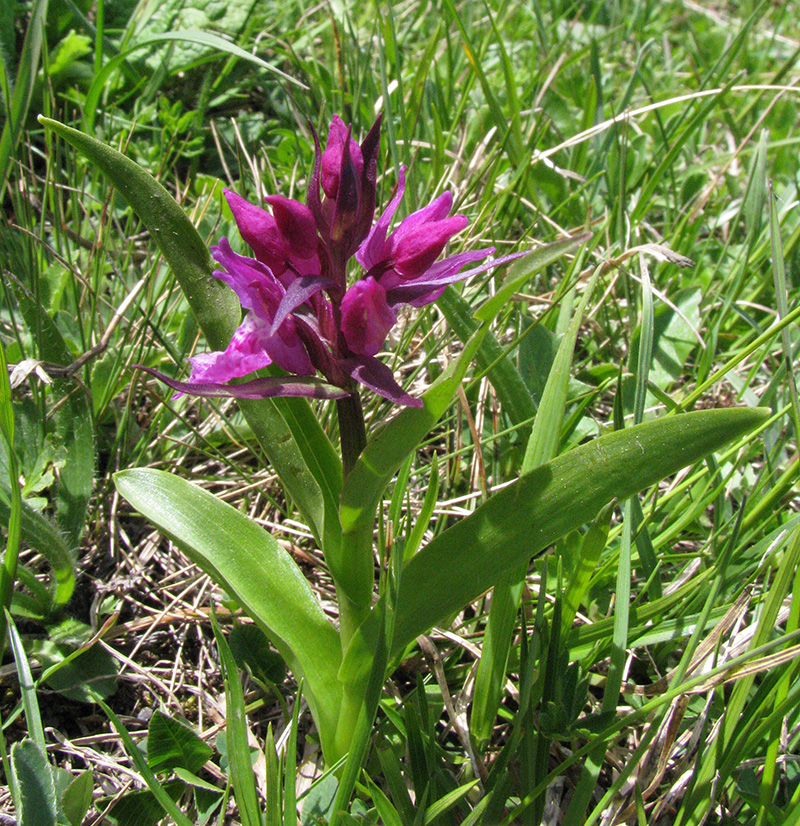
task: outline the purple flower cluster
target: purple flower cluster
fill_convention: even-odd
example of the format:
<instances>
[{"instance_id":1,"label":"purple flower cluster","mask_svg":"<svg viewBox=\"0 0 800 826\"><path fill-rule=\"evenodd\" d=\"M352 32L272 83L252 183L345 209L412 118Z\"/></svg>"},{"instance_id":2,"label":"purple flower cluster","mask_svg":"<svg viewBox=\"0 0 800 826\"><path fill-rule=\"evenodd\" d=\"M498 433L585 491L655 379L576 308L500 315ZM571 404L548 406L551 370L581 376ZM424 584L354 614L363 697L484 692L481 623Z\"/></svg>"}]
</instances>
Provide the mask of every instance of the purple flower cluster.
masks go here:
<instances>
[{"instance_id":1,"label":"purple flower cluster","mask_svg":"<svg viewBox=\"0 0 800 826\"><path fill-rule=\"evenodd\" d=\"M427 206L391 226L405 189L404 167L391 202L375 223L380 117L359 146L348 127L335 114L324 151L316 140L316 159L305 204L276 194L264 198L271 211L252 204L230 191L224 192L240 233L255 257L236 254L225 237L210 251L220 268L213 273L233 289L247 313L226 350L194 356L189 382L167 382L181 392L213 396L260 397L282 395L342 398L354 392L359 382L398 405L421 406L421 401L403 391L386 365L376 358L397 320L397 309L405 304L420 307L436 300L447 286L517 257L512 255L465 271L461 268L493 254L492 246L438 260L449 240L469 224L465 215L451 215L452 195L446 191ZM298 378L271 378L230 385L230 380L244 377L272 363ZM347 269L353 256L360 267L356 280L348 286Z\"/></svg>"}]
</instances>

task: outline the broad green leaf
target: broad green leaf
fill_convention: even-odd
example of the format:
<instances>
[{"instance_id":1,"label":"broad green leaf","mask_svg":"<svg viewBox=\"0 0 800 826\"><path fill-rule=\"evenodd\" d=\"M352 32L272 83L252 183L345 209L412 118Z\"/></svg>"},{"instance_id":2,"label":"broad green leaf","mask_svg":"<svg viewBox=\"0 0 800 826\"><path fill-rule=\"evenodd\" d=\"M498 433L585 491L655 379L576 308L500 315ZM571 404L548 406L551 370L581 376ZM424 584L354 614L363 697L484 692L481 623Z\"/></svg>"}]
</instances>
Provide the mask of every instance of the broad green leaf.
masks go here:
<instances>
[{"instance_id":1,"label":"broad green leaf","mask_svg":"<svg viewBox=\"0 0 800 826\"><path fill-rule=\"evenodd\" d=\"M764 409L740 408L705 410L664 418L603 436L542 465L492 497L474 513L435 538L408 563L403 572L398 599L392 658L398 655L415 638L477 598L508 572L538 553L565 533L593 519L602 507L614 498L625 499L762 424L770 414ZM340 674L342 682L363 678L377 634L376 622L370 615L347 650Z\"/></svg>"},{"instance_id":2,"label":"broad green leaf","mask_svg":"<svg viewBox=\"0 0 800 826\"><path fill-rule=\"evenodd\" d=\"M411 560L402 575L395 632L395 652L440 620L477 598L505 571L510 570L516 562L535 555L564 533L591 520L611 498L625 499L753 429L768 418L767 410L741 408L708 410L672 416L607 435L579 447L539 467L493 497L476 512L434 539Z\"/></svg>"},{"instance_id":3,"label":"broad green leaf","mask_svg":"<svg viewBox=\"0 0 800 826\"><path fill-rule=\"evenodd\" d=\"M334 811L334 803L339 784L335 774L329 774L317 780L311 787L303 800L301 826L317 826L321 823L328 823Z\"/></svg>"},{"instance_id":4,"label":"broad green leaf","mask_svg":"<svg viewBox=\"0 0 800 826\"><path fill-rule=\"evenodd\" d=\"M180 547L256 620L298 677L304 676L307 696L321 732L334 731L341 689L335 680L341 653L338 634L327 619L298 566L270 535L246 516L202 489L176 476L154 469L131 469L115 474L117 490L140 513Z\"/></svg>"},{"instance_id":5,"label":"broad green leaf","mask_svg":"<svg viewBox=\"0 0 800 826\"><path fill-rule=\"evenodd\" d=\"M148 727L147 750L147 763L154 772L166 771L181 767L193 773L197 772L213 754L213 750L185 723L155 710Z\"/></svg>"},{"instance_id":6,"label":"broad green leaf","mask_svg":"<svg viewBox=\"0 0 800 826\"><path fill-rule=\"evenodd\" d=\"M10 753L11 765L15 774L20 796L17 823L27 826L56 826L58 806L52 772L43 751L30 739L25 739L13 745Z\"/></svg>"},{"instance_id":7,"label":"broad green leaf","mask_svg":"<svg viewBox=\"0 0 800 826\"><path fill-rule=\"evenodd\" d=\"M386 487L403 462L431 429L450 404L485 333L485 325L470 340L459 358L422 397L423 408L406 408L369 442L346 479L342 489L340 513L343 534L341 554L337 557L329 556L327 560L337 585L343 589L353 603L361 608L367 608L371 602L374 579L372 549L373 524L377 506Z\"/></svg>"}]
</instances>

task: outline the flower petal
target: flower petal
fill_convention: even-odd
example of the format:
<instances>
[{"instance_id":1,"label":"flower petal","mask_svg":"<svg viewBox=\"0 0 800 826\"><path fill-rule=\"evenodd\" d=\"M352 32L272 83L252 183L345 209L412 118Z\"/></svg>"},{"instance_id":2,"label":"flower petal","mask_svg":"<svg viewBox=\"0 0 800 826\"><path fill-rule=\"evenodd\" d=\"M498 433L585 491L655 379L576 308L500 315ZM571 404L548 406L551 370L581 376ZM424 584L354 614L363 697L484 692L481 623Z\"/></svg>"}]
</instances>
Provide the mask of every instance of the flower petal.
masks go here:
<instances>
[{"instance_id":1,"label":"flower petal","mask_svg":"<svg viewBox=\"0 0 800 826\"><path fill-rule=\"evenodd\" d=\"M275 311L283 294L283 289L268 266L255 259L239 255L233 251L227 239L222 237L218 246L211 247L211 253L214 260L226 269L213 272L214 276L228 284L234 291L245 309L250 310L264 318Z\"/></svg>"},{"instance_id":2,"label":"flower petal","mask_svg":"<svg viewBox=\"0 0 800 826\"><path fill-rule=\"evenodd\" d=\"M279 277L284 273L290 250L286 240L279 229L276 219L266 210L249 202L231 190L224 190L224 194L233 214L241 236L253 251L257 259L267 266Z\"/></svg>"},{"instance_id":3,"label":"flower petal","mask_svg":"<svg viewBox=\"0 0 800 826\"><path fill-rule=\"evenodd\" d=\"M392 258L394 269L404 279L414 279L424 276L442 252L449 239L468 225L468 218L463 215L457 215L449 218L420 224L410 230L405 226L408 219L403 221L391 238L392 248Z\"/></svg>"},{"instance_id":4,"label":"flower petal","mask_svg":"<svg viewBox=\"0 0 800 826\"><path fill-rule=\"evenodd\" d=\"M224 382L247 375L272 363L272 359L265 349L269 338L269 328L267 324L249 312L237 330L225 351L200 354L189 360L192 366L190 382Z\"/></svg>"},{"instance_id":5,"label":"flower petal","mask_svg":"<svg viewBox=\"0 0 800 826\"><path fill-rule=\"evenodd\" d=\"M436 300L445 286L462 281L525 256L531 251L526 251L510 254L490 261L468 270L459 271L465 264L485 257L494 252L494 247L481 250L471 251L455 255L433 265L424 276L411 282L401 283L387 290L387 300L392 307L404 302L419 307Z\"/></svg>"},{"instance_id":6,"label":"flower petal","mask_svg":"<svg viewBox=\"0 0 800 826\"><path fill-rule=\"evenodd\" d=\"M344 360L341 363L351 377L380 395L398 405L421 408L423 404L422 400L409 395L398 385L390 369L383 363L377 359L363 355L360 359L352 358Z\"/></svg>"},{"instance_id":7,"label":"flower petal","mask_svg":"<svg viewBox=\"0 0 800 826\"><path fill-rule=\"evenodd\" d=\"M298 278L289 285L276 310L272 324L273 333L278 330L289 314L293 312L313 296L324 290L335 289L337 285L332 279L319 275L311 275Z\"/></svg>"},{"instance_id":8,"label":"flower petal","mask_svg":"<svg viewBox=\"0 0 800 826\"><path fill-rule=\"evenodd\" d=\"M447 217L452 209L453 199L450 191L446 190L432 202L426 206L414 212L402 221L397 230L398 235L402 234L401 230L412 231L423 224L441 220Z\"/></svg>"},{"instance_id":9,"label":"flower petal","mask_svg":"<svg viewBox=\"0 0 800 826\"><path fill-rule=\"evenodd\" d=\"M397 187L393 197L388 206L371 230L369 234L356 253L355 256L359 264L368 272L388 258L390 253L390 247L387 243L386 235L390 224L405 191L405 166L401 166Z\"/></svg>"},{"instance_id":10,"label":"flower petal","mask_svg":"<svg viewBox=\"0 0 800 826\"><path fill-rule=\"evenodd\" d=\"M349 395L348 391L335 387L315 378L283 377L271 377L259 378L240 384L234 385L210 382L186 382L175 380L153 369L139 365L133 365L137 369L142 370L154 376L181 394L186 393L198 396L216 398L233 398L256 399L271 397L303 397L321 399L339 399Z\"/></svg>"},{"instance_id":11,"label":"flower petal","mask_svg":"<svg viewBox=\"0 0 800 826\"><path fill-rule=\"evenodd\" d=\"M287 244L289 252L288 259L307 259L316 256L318 247L318 240L316 230L316 223L309 207L298 201L279 195L266 196L265 201L272 206L275 221L280 232Z\"/></svg>"},{"instance_id":12,"label":"flower petal","mask_svg":"<svg viewBox=\"0 0 800 826\"><path fill-rule=\"evenodd\" d=\"M389 307L383 287L371 276L354 283L347 291L341 303L341 328L348 346L353 353L370 356L374 356L381 348L391 328L398 321L395 312Z\"/></svg>"}]
</instances>

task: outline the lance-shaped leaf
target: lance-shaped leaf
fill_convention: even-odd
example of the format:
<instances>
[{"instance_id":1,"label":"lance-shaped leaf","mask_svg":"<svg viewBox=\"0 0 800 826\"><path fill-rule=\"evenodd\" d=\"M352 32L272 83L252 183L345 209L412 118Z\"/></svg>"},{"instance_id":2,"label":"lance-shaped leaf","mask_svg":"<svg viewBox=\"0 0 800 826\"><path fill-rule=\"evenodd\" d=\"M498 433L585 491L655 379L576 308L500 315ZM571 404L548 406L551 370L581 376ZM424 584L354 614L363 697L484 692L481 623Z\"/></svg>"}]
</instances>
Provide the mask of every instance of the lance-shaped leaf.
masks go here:
<instances>
[{"instance_id":1,"label":"lance-shaped leaf","mask_svg":"<svg viewBox=\"0 0 800 826\"><path fill-rule=\"evenodd\" d=\"M533 557L565 533L593 519L602 507L615 498L624 500L748 432L766 420L769 410L741 408L705 410L665 418L606 435L579 447L539 467L493 496L472 514L432 540L404 567L397 602L392 657L397 656L418 636L473 601L524 560ZM344 683L365 678L378 629L371 614L351 641L339 676Z\"/></svg>"},{"instance_id":2,"label":"lance-shaped leaf","mask_svg":"<svg viewBox=\"0 0 800 826\"><path fill-rule=\"evenodd\" d=\"M323 612L300 569L271 536L246 516L206 491L174 475L152 469L131 469L115 474L117 490L134 508L185 551L190 558L236 599L267 635L298 677L304 677L306 694L325 746L335 727L341 694L336 675L341 658L341 648L338 634Z\"/></svg>"}]
</instances>

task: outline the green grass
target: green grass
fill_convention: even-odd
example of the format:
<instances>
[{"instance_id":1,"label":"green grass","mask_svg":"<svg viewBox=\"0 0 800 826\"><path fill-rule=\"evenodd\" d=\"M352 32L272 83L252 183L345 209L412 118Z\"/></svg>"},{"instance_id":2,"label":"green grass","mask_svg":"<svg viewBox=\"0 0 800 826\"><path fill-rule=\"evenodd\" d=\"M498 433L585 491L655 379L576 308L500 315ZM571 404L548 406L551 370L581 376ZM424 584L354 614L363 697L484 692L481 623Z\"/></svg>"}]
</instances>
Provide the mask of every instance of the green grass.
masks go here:
<instances>
[{"instance_id":1,"label":"green grass","mask_svg":"<svg viewBox=\"0 0 800 826\"><path fill-rule=\"evenodd\" d=\"M214 747L221 692L208 605L236 610L116 497L110 474L129 468L155 466L193 480L260 520L301 561L326 610L332 585L317 550L234 403L178 398L130 366L143 363L182 378L190 354L208 349L177 282L143 225L100 172L34 120L40 113L94 134L154 174L183 206L205 242L239 235L220 191L226 185L255 200L260 190L302 198L313 159L312 124L324 135L335 111L363 135L380 108L384 114L379 202L387 201L402 163L408 165L407 213L448 188L471 221L458 249L493 244L504 253L590 230L592 240L535 274L504 304L456 402L412 458L381 507L375 547L382 559L409 541L426 543L482 503L486 491L610 428L699 407L768 406L774 414L759 431L563 538L508 586L501 649L485 635L494 603L488 594L409 654L385 688L350 811L372 823L535 823L600 824L799 823L797 644L797 430L800 420L795 382L800 251L797 3L567 2L404 2L356 7L256 0L213 20L201 13L205 3L51 4L39 34L41 4L20 4L12 23L2 18L3 107L0 336L9 364L38 358L53 385L31 374L12 391L14 450L0 445L0 507L12 547L19 518L22 537L13 613L37 680L43 674L32 643L59 627L64 581L76 583L66 614L86 623L89 638L120 611L103 644L136 666L122 665L113 711L129 729L142 732L136 716L145 704L187 718ZM386 360L417 395L455 359L477 323L472 315L503 286L503 274L483 276L403 319ZM52 693L40 682L39 708L56 722L44 728L51 763L72 773L95 768L95 816L138 770L116 743L83 740L110 730L106 717ZM315 761L309 716L292 726L293 677L270 687L252 668L244 696L260 743L298 738L307 763ZM42 722L29 720L31 688L5 666L4 754ZM281 767L268 757L269 787L292 807L294 749ZM578 330L572 361L555 358L594 273L599 274ZM488 708L472 719L480 650L492 658ZM201 779L225 790L227 765L218 751ZM195 30L224 36L262 62L204 43ZM387 404L364 394L368 428L393 415ZM325 813L324 792L297 785L300 804ZM337 440L334 412L318 405L324 427ZM186 39L143 43L148 37L177 31ZM552 366L564 396L544 389ZM194 819L204 800L196 792L185 808ZM54 551L46 531L56 529L64 542ZM438 473L438 500L425 497ZM239 622L220 609L222 628ZM11 494L22 478L22 506ZM212 817L224 821L228 797Z\"/></svg>"}]
</instances>

